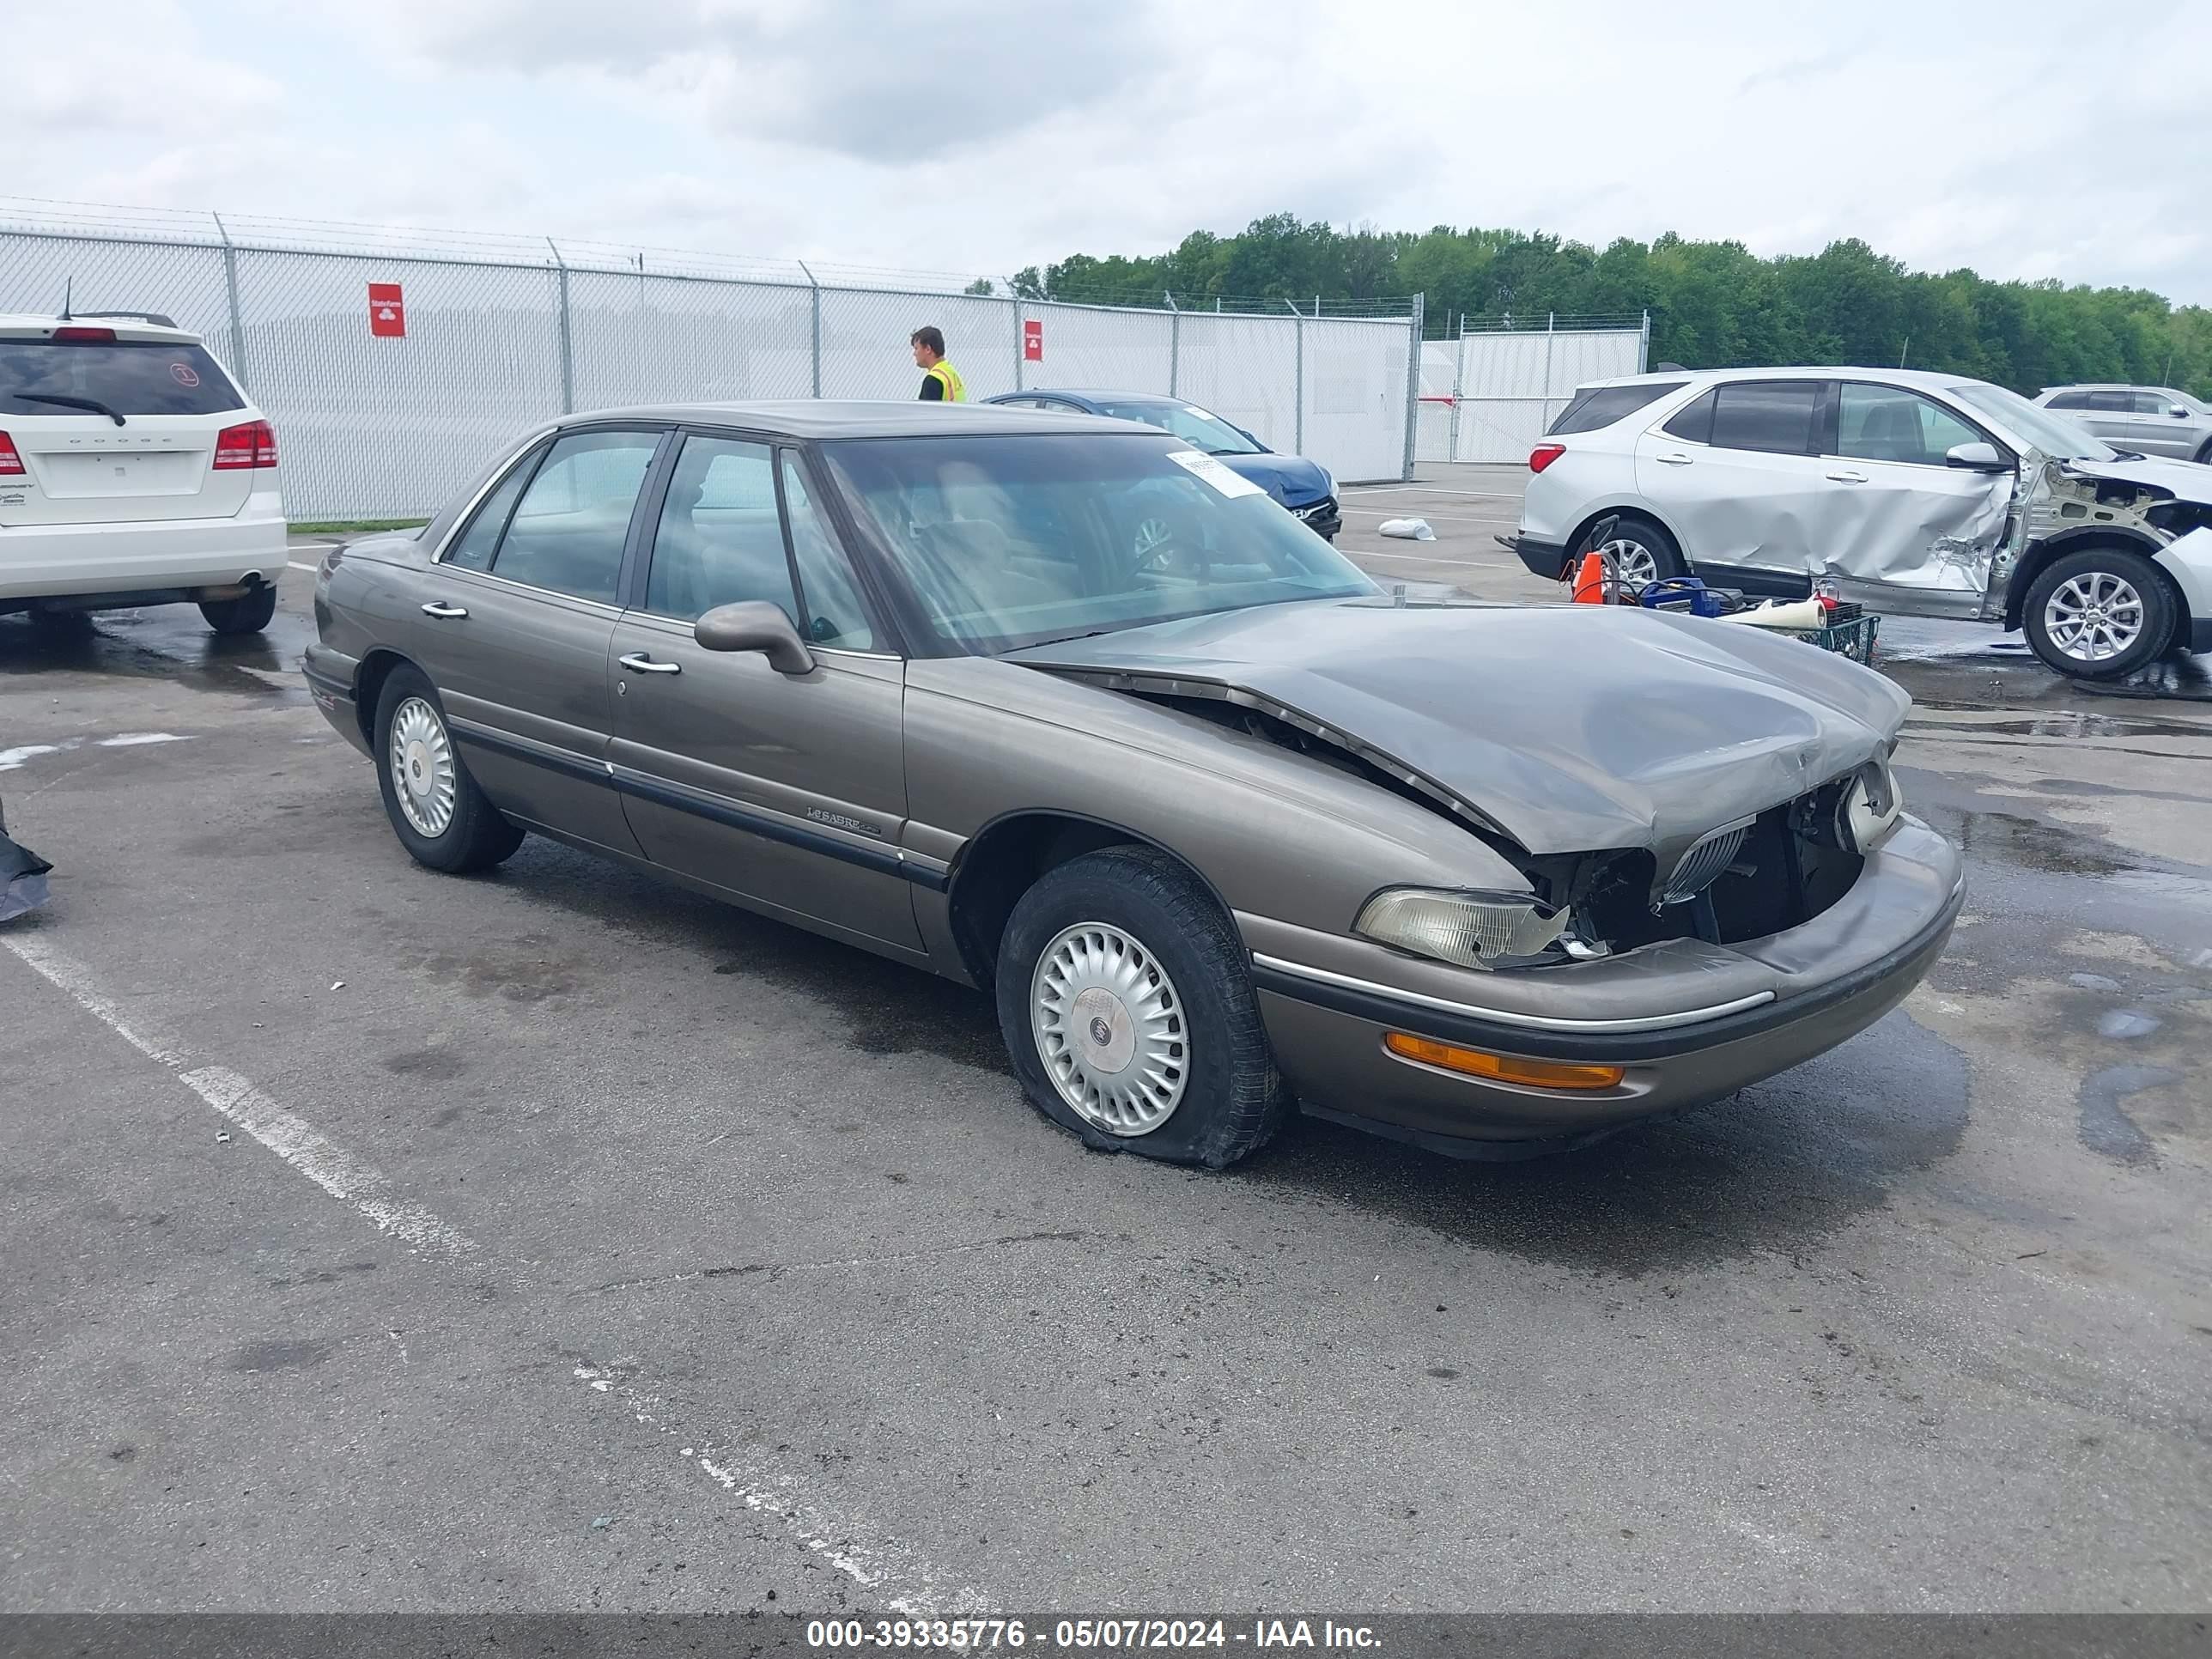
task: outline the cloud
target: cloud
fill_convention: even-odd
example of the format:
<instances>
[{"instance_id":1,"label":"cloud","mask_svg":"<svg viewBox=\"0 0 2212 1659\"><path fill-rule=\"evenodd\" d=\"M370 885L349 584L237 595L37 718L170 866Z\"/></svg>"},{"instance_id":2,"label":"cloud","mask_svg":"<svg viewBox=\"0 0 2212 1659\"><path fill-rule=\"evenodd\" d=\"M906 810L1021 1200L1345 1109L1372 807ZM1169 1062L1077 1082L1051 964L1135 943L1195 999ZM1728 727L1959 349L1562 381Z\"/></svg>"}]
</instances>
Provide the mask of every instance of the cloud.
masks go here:
<instances>
[{"instance_id":1,"label":"cloud","mask_svg":"<svg viewBox=\"0 0 2212 1659\"><path fill-rule=\"evenodd\" d=\"M2212 132L2196 68L2212 58L2212 7L2140 3L2126 11L2124 50L2079 51L2067 0L2021 0L2003 19L1900 0L1801 7L1711 0L1656 15L1631 0L1591 0L1566 10L1407 0L1354 10L1325 0L1216 0L1200 10L1146 0L1109 7L945 0L422 0L303 9L293 0L123 0L98 70L21 77L8 187L28 194L412 223L927 270L1003 273L1078 252L1158 252L1198 227L1226 233L1273 211L1418 230L1439 223L1542 229L1595 243L1663 232L1742 240L1760 254L1810 251L1848 235L1923 267L2145 286L2212 303L2212 231L2199 211ZM33 50L58 62L76 17L58 0L15 0L33 16Z\"/></svg>"},{"instance_id":2,"label":"cloud","mask_svg":"<svg viewBox=\"0 0 2212 1659\"><path fill-rule=\"evenodd\" d=\"M883 162L927 159L1025 128L1054 114L1099 111L1131 90L1152 56L1154 5L1008 7L988 0L680 0L622 8L579 0L391 0L376 9L377 29L419 60L450 70L567 74L684 106L717 129Z\"/></svg>"}]
</instances>

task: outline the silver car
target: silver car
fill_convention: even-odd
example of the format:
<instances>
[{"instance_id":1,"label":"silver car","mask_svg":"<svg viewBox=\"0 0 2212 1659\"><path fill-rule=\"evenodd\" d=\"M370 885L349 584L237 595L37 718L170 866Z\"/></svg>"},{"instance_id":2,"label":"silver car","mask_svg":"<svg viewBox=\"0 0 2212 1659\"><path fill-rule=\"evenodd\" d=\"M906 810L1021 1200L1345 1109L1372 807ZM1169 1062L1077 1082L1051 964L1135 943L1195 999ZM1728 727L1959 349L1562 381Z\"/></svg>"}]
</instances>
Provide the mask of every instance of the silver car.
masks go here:
<instances>
[{"instance_id":1,"label":"silver car","mask_svg":"<svg viewBox=\"0 0 2212 1659\"><path fill-rule=\"evenodd\" d=\"M1883 677L1790 639L1653 611L1418 605L1382 591L1259 487L1170 434L1130 422L967 405L800 403L645 408L574 417L529 434L422 532L356 539L322 561L306 679L331 724L371 758L390 825L410 855L442 872L485 869L538 833L989 993L1028 1098L1093 1146L1218 1167L1261 1146L1295 1107L1460 1152L1525 1153L1726 1094L1840 1042L1897 1004L1943 948L1963 899L1958 852L1902 811L1888 762L1910 700Z\"/></svg>"},{"instance_id":2,"label":"silver car","mask_svg":"<svg viewBox=\"0 0 2212 1659\"><path fill-rule=\"evenodd\" d=\"M1537 574L1561 576L1608 525L1604 550L1632 582L1690 573L1756 594L1802 598L1818 579L1879 611L2023 626L2037 656L2060 672L2090 678L2124 677L2169 649L2212 650L2212 468L2116 451L2069 420L1994 385L1951 374L1866 368L1787 368L1656 374L1584 386L1531 453L1519 535L1504 538Z\"/></svg>"},{"instance_id":3,"label":"silver car","mask_svg":"<svg viewBox=\"0 0 2212 1659\"><path fill-rule=\"evenodd\" d=\"M2107 385L2080 385L2046 389L2034 401L2040 406L2059 410L2085 427L2093 435L2118 450L2212 464L2212 407L2189 394L2172 388Z\"/></svg>"}]
</instances>

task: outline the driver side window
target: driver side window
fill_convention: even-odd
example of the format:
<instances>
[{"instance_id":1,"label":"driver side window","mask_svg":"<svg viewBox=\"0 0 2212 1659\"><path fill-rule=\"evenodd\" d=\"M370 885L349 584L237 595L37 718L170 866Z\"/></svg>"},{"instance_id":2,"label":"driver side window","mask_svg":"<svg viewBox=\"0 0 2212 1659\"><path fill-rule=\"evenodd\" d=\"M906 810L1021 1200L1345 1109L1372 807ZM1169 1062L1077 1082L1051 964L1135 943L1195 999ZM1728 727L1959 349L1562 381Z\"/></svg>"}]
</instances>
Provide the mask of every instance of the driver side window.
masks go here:
<instances>
[{"instance_id":1,"label":"driver side window","mask_svg":"<svg viewBox=\"0 0 2212 1659\"><path fill-rule=\"evenodd\" d=\"M1958 445L1983 441L1982 435L1957 416L1922 395L1903 388L1846 381L1840 388L1838 454L1847 458L1934 466L1946 466L1948 451Z\"/></svg>"}]
</instances>

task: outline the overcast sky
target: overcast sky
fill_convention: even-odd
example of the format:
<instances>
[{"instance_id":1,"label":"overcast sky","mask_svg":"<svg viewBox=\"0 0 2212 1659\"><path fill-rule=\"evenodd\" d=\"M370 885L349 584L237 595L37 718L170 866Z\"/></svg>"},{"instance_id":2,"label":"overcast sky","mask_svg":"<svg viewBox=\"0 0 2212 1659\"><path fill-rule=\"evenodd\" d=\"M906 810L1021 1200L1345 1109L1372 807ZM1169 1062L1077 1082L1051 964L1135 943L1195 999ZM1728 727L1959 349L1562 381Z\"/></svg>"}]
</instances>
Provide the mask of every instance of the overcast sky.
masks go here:
<instances>
[{"instance_id":1,"label":"overcast sky","mask_svg":"<svg viewBox=\"0 0 2212 1659\"><path fill-rule=\"evenodd\" d=\"M2212 3L1889 3L1459 4L1405 0L1053 3L1042 0L5 0L12 84L0 114L1 189L22 196L559 235L848 264L1000 274L1072 252L1158 252L1195 227L1230 233L1266 212L1417 229L1440 223L1541 228L1595 242L1664 232L1742 240L1758 252L1808 252L1852 234L1917 266L2154 288L2182 301L2212 304Z\"/></svg>"}]
</instances>

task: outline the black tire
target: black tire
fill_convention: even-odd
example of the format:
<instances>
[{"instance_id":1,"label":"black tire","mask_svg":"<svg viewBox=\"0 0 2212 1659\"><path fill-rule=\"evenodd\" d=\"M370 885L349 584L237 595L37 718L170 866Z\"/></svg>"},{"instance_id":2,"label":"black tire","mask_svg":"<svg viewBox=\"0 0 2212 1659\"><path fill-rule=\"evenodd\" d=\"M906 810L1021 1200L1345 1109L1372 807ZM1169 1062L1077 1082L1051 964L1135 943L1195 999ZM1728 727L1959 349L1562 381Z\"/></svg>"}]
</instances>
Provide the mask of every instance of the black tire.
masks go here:
<instances>
[{"instance_id":1,"label":"black tire","mask_svg":"<svg viewBox=\"0 0 2212 1659\"><path fill-rule=\"evenodd\" d=\"M2023 607L2023 624L2032 650L2048 667L2073 678L2098 680L2122 678L2140 669L2166 650L2175 636L2178 613L2175 598L2163 574L2143 556L2126 549L2100 547L2064 554L2043 568L2029 588ZM2070 584L2084 580L2092 586L2101 577L2111 577L2133 593L2141 611L2140 624L2130 643L2110 657L2092 659L2070 649L2051 635L2051 600ZM2084 590L2077 586L2071 592L2077 598Z\"/></svg>"},{"instance_id":2,"label":"black tire","mask_svg":"<svg viewBox=\"0 0 2212 1659\"><path fill-rule=\"evenodd\" d=\"M273 617L277 594L273 585L264 586L241 597L228 600L201 602L198 606L209 627L218 635L234 635L258 633L265 629Z\"/></svg>"},{"instance_id":3,"label":"black tire","mask_svg":"<svg viewBox=\"0 0 2212 1659\"><path fill-rule=\"evenodd\" d=\"M1024 1091L1039 1111L1095 1148L1221 1170L1249 1156L1272 1139L1292 1109L1291 1096L1276 1068L1248 971L1246 952L1232 925L1201 884L1174 860L1151 848L1120 846L1083 856L1050 870L1017 903L1004 930L998 957L995 991L1002 1035ZM1050 1074L1030 1014L1039 961L1066 929L1097 923L1122 933L1156 963L1176 994L1182 1092L1163 1121L1143 1133L1115 1133L1084 1117L1064 1096Z\"/></svg>"},{"instance_id":4,"label":"black tire","mask_svg":"<svg viewBox=\"0 0 2212 1659\"><path fill-rule=\"evenodd\" d=\"M1673 537L1657 523L1635 514L1619 514L1616 525L1606 539L1607 544L1632 544L1644 550L1651 558L1655 574L1651 580L1664 580L1688 574L1688 566ZM1577 541L1565 562L1561 580L1571 582L1577 574L1582 557L1594 549L1593 532L1604 521L1602 516Z\"/></svg>"},{"instance_id":5,"label":"black tire","mask_svg":"<svg viewBox=\"0 0 2212 1659\"><path fill-rule=\"evenodd\" d=\"M2199 464L2212 465L2212 441L2208 441L2197 453L2193 458L2194 461Z\"/></svg>"},{"instance_id":6,"label":"black tire","mask_svg":"<svg viewBox=\"0 0 2212 1659\"><path fill-rule=\"evenodd\" d=\"M376 736L375 759L380 793L387 816L402 845L419 864L447 873L464 873L490 868L514 854L526 833L499 813L471 776L447 727L441 702L428 678L412 666L402 666L387 676L379 696L374 728ZM422 703L434 716L453 768L454 796L451 815L437 835L430 836L416 828L401 805L392 758L392 726L400 708L411 701Z\"/></svg>"}]
</instances>

